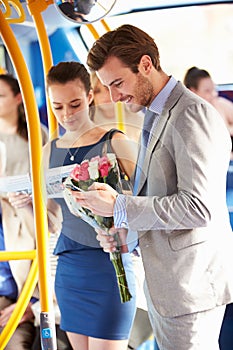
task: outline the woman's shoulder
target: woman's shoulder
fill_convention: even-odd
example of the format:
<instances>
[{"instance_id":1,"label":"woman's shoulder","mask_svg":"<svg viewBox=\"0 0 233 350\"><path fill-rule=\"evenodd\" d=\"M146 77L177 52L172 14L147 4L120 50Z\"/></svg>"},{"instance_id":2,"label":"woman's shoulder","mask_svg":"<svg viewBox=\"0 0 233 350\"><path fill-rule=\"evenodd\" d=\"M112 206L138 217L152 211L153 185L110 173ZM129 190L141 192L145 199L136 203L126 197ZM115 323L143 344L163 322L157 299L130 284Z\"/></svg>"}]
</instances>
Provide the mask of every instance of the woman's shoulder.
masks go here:
<instances>
[{"instance_id":1,"label":"woman's shoulder","mask_svg":"<svg viewBox=\"0 0 233 350\"><path fill-rule=\"evenodd\" d=\"M114 138L126 138L126 137L125 133L121 130L116 128L112 128L106 132L105 131L105 135L106 139L112 140L110 139Z\"/></svg>"}]
</instances>

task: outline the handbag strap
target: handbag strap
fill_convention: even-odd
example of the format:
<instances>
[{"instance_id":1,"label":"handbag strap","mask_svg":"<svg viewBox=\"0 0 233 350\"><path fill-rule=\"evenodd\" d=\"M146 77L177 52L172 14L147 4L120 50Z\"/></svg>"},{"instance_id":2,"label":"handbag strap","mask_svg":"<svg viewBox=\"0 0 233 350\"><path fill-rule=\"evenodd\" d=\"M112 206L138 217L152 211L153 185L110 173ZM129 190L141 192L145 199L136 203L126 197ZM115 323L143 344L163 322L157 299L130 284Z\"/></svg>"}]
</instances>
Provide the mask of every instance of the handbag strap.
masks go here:
<instances>
[{"instance_id":1,"label":"handbag strap","mask_svg":"<svg viewBox=\"0 0 233 350\"><path fill-rule=\"evenodd\" d=\"M114 128L110 130L109 130L106 136L106 141L104 142L103 149L103 155L107 153L115 153L112 148L111 143L112 136L117 132L123 133L121 130ZM123 170L118 162L119 169L120 173L121 180L123 192L124 193L132 194L132 186L130 181L124 170Z\"/></svg>"},{"instance_id":2,"label":"handbag strap","mask_svg":"<svg viewBox=\"0 0 233 350\"><path fill-rule=\"evenodd\" d=\"M116 132L123 133L121 130L114 128L113 128L109 130L106 135L106 141L104 143L102 151L103 154L110 153L116 153L113 150L111 145L111 141L112 137Z\"/></svg>"}]
</instances>

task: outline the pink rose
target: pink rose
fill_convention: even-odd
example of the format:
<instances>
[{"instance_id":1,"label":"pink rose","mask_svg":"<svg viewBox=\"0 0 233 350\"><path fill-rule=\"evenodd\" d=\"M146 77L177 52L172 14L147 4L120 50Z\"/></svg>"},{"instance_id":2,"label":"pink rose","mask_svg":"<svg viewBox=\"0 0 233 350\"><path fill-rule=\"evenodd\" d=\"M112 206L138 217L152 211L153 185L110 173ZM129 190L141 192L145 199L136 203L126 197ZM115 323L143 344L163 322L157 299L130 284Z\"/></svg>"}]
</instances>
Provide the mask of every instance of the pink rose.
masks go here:
<instances>
[{"instance_id":1,"label":"pink rose","mask_svg":"<svg viewBox=\"0 0 233 350\"><path fill-rule=\"evenodd\" d=\"M111 164L106 156L102 156L104 157L100 158L99 163L99 171L102 177L104 177L108 176L109 170L111 168Z\"/></svg>"},{"instance_id":2,"label":"pink rose","mask_svg":"<svg viewBox=\"0 0 233 350\"><path fill-rule=\"evenodd\" d=\"M81 166L77 164L73 170L72 171L70 175L72 179L76 180L74 181L79 181L80 167Z\"/></svg>"},{"instance_id":3,"label":"pink rose","mask_svg":"<svg viewBox=\"0 0 233 350\"><path fill-rule=\"evenodd\" d=\"M84 181L89 180L90 178L88 170L89 164L89 162L87 161L83 161L80 166L79 179L79 180Z\"/></svg>"}]
</instances>

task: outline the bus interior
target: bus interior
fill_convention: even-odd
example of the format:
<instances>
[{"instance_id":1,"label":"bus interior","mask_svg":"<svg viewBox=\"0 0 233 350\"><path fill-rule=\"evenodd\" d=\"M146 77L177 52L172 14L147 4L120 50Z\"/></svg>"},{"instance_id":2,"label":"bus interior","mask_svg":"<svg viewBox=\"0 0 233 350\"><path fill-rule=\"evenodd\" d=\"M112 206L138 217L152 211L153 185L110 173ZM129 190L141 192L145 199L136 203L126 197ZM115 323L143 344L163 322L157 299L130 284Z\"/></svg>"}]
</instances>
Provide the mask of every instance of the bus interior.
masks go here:
<instances>
[{"instance_id":1,"label":"bus interior","mask_svg":"<svg viewBox=\"0 0 233 350\"><path fill-rule=\"evenodd\" d=\"M51 137L62 131L57 129L57 125L47 102L45 83L45 74L52 65L64 61L77 61L86 65L86 59L88 51L92 46L96 39L106 32L123 24L131 24L139 27L150 34L156 41L160 49L160 54L164 70L178 80L183 81L185 73L190 67L195 66L205 69L211 74L219 94L233 102L233 1L201 0L186 1L182 0L97 0L93 10L84 18L74 18L59 7L59 4L70 1L46 0L0 0L0 73L8 72L18 77L23 92L24 100L35 101L30 105L26 103L26 108L31 116L28 121L31 138L31 144L32 174L39 174L41 155L37 145L40 140L38 125L39 121L48 128ZM37 254L29 251L27 257L33 261L30 279L22 297L21 303L5 332L0 335L0 350L4 349L21 316L25 305L36 282L38 271L42 289L41 293L42 303L46 316L50 316L49 307L50 302L46 292L48 282L46 274L47 258L45 252L48 243L43 237L47 232L47 224L41 202L41 194L38 190L40 179L33 178L33 189L38 195L35 204L36 225L40 228L40 235ZM233 350L232 332L233 328L233 308L231 303L226 312L220 338L220 350ZM227 201L232 229L233 231L233 159L229 165L226 185ZM150 350L157 348L151 339L139 349ZM6 255L0 255L4 259L20 259L16 252ZM55 345L50 343L51 349L55 349Z\"/></svg>"}]
</instances>

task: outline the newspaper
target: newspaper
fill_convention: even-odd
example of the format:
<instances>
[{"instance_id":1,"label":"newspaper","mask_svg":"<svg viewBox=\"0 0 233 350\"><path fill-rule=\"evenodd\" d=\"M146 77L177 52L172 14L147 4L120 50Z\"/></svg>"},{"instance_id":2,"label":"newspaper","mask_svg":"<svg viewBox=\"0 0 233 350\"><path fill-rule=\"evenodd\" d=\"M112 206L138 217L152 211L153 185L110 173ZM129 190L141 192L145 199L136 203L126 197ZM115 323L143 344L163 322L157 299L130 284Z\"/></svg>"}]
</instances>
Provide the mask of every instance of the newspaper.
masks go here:
<instances>
[{"instance_id":1,"label":"newspaper","mask_svg":"<svg viewBox=\"0 0 233 350\"><path fill-rule=\"evenodd\" d=\"M47 194L48 198L56 198L63 197L63 188L64 190L63 184L64 180L68 177L76 165L75 163L71 165L64 166L48 169L45 174L45 181ZM20 192L30 194L32 193L32 182L31 178L30 173L26 173L28 174L21 175L2 177L0 177L0 193L15 192Z\"/></svg>"}]
</instances>

